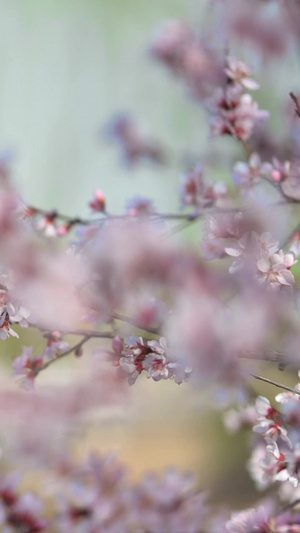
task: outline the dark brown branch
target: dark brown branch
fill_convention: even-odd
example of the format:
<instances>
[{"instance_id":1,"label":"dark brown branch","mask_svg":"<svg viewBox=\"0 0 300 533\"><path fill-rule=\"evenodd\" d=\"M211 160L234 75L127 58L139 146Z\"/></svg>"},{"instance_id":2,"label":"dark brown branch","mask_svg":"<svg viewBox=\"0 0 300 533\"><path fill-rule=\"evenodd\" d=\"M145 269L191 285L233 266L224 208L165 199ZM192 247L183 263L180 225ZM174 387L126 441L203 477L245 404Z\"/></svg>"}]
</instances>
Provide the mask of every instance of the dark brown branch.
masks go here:
<instances>
[{"instance_id":1,"label":"dark brown branch","mask_svg":"<svg viewBox=\"0 0 300 533\"><path fill-rule=\"evenodd\" d=\"M94 338L91 336L85 336L82 340L70 348L70 349L63 352L58 356L57 357L50 360L40 367L35 370L35 376L37 376L40 372L44 370L53 364L53 363L78 350L88 341L92 338Z\"/></svg>"},{"instance_id":2,"label":"dark brown branch","mask_svg":"<svg viewBox=\"0 0 300 533\"><path fill-rule=\"evenodd\" d=\"M66 222L71 227L77 225L81 225L85 226L90 225L96 225L102 223L106 220L120 220L133 219L132 215L125 214L123 215L111 215L105 212L101 218L89 219L78 217L73 217L54 211L49 211L34 207L28 207L28 211L33 218L36 215L40 215L51 218L53 221L58 220ZM236 207L220 208L209 206L198 212L190 213L155 213L149 216L150 220L160 219L163 220L173 220L193 222L202 218L204 215L227 214L253 210L257 207L249 206L242 206ZM287 201L281 201L275 202L264 207L268 208L275 207L297 202L297 200L288 197L276 186L277 189ZM268 180L267 181L272 185L272 181Z\"/></svg>"},{"instance_id":3,"label":"dark brown branch","mask_svg":"<svg viewBox=\"0 0 300 533\"><path fill-rule=\"evenodd\" d=\"M57 361L60 360L66 356L81 349L82 346L88 341L94 338L112 339L115 335L112 333L102 333L94 331L84 330L71 330L73 331L64 332L64 335L83 335L83 339L82 339L77 343L68 349L49 361L47 361L44 365L39 368L35 369L35 377L43 370L44 370Z\"/></svg>"},{"instance_id":4,"label":"dark brown branch","mask_svg":"<svg viewBox=\"0 0 300 533\"><path fill-rule=\"evenodd\" d=\"M295 113L300 119L300 106L298 98L292 91L289 94L295 105Z\"/></svg>"}]
</instances>

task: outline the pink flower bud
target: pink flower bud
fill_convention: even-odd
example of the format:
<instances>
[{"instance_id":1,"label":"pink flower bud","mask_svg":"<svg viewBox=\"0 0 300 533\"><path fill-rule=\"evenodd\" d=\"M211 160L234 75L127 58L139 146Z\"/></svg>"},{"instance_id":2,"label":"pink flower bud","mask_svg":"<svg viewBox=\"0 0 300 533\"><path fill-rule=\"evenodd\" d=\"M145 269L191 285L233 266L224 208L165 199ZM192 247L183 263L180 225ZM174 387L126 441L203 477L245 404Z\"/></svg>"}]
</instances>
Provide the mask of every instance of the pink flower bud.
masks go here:
<instances>
[{"instance_id":1,"label":"pink flower bud","mask_svg":"<svg viewBox=\"0 0 300 533\"><path fill-rule=\"evenodd\" d=\"M122 339L120 337L116 336L113 340L112 345L114 351L119 354L121 353L124 347Z\"/></svg>"},{"instance_id":2,"label":"pink flower bud","mask_svg":"<svg viewBox=\"0 0 300 533\"><path fill-rule=\"evenodd\" d=\"M101 190L97 190L96 189L94 198L89 204L90 207L93 211L105 213L106 204L106 200L104 195L102 191Z\"/></svg>"},{"instance_id":3,"label":"pink flower bud","mask_svg":"<svg viewBox=\"0 0 300 533\"><path fill-rule=\"evenodd\" d=\"M271 173L271 176L274 182L278 183L282 180L282 176L280 172L279 171L274 169Z\"/></svg>"}]
</instances>

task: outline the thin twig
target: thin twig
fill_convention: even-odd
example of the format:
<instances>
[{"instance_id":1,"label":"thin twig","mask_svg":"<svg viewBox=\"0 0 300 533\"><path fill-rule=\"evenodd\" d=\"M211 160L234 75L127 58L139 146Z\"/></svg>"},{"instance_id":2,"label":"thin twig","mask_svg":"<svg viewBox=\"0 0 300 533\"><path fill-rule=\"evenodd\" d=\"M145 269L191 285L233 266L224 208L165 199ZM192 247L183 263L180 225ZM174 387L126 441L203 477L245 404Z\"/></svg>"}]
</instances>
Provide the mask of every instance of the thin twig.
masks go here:
<instances>
[{"instance_id":1,"label":"thin twig","mask_svg":"<svg viewBox=\"0 0 300 533\"><path fill-rule=\"evenodd\" d=\"M249 375L256 379L272 385L276 387L280 388L298 395L300 395L300 390L295 388L289 387L285 385L275 381L256 374L250 372Z\"/></svg>"},{"instance_id":2,"label":"thin twig","mask_svg":"<svg viewBox=\"0 0 300 533\"><path fill-rule=\"evenodd\" d=\"M297 498L297 499L291 502L286 505L277 513L278 515L282 514L291 509L297 505L300 504L300 498Z\"/></svg>"},{"instance_id":3,"label":"thin twig","mask_svg":"<svg viewBox=\"0 0 300 533\"><path fill-rule=\"evenodd\" d=\"M165 235L163 236L162 241L169 239L171 237L177 233L178 233L185 230L186 229L191 226L192 223L196 222L196 219L192 219L194 220L186 220L177 225Z\"/></svg>"},{"instance_id":4,"label":"thin twig","mask_svg":"<svg viewBox=\"0 0 300 533\"><path fill-rule=\"evenodd\" d=\"M75 329L73 330L59 330L59 334L60 333L62 337L67 335L82 336L87 336L97 338L114 338L114 334L110 332L100 332L95 330L85 329ZM35 324L29 323L29 327L37 329L44 333L48 333L51 337L51 330L50 329L38 324Z\"/></svg>"},{"instance_id":5,"label":"thin twig","mask_svg":"<svg viewBox=\"0 0 300 533\"><path fill-rule=\"evenodd\" d=\"M154 213L148 216L150 220L160 219L161 220L185 220L191 222L193 222L201 218L205 215L238 213L238 212L255 210L258 206L244 206L221 208L209 206L198 212L192 213ZM107 220L131 220L133 219L132 215L127 214L119 215L111 215L105 212L101 218L89 219L78 217L73 217L54 211L49 211L33 207L28 207L28 210L32 211L33 215L38 214L42 215L46 217L49 216L53 217L53 220L61 220L67 222L70 226L81 225L87 226L88 225L97 225L106 221ZM281 201L272 203L263 207L270 208L288 204L289 203L297 203L298 200L287 197L276 185L276 188L286 200L285 202ZM272 181L268 180L267 181L272 185Z\"/></svg>"},{"instance_id":6,"label":"thin twig","mask_svg":"<svg viewBox=\"0 0 300 533\"><path fill-rule=\"evenodd\" d=\"M58 356L56 358L52 359L39 368L36 369L34 373L36 377L40 372L44 370L50 366L55 362L62 359L63 358L73 352L80 349L83 345L93 337L86 335L81 341L74 345L69 349L64 352L63 352Z\"/></svg>"},{"instance_id":7,"label":"thin twig","mask_svg":"<svg viewBox=\"0 0 300 533\"><path fill-rule=\"evenodd\" d=\"M114 313L111 315L112 319L113 319L128 323L135 327L135 328L143 330L147 332L155 335L159 335L159 331L157 329L149 327L146 327L131 319L131 318L118 313Z\"/></svg>"}]
</instances>

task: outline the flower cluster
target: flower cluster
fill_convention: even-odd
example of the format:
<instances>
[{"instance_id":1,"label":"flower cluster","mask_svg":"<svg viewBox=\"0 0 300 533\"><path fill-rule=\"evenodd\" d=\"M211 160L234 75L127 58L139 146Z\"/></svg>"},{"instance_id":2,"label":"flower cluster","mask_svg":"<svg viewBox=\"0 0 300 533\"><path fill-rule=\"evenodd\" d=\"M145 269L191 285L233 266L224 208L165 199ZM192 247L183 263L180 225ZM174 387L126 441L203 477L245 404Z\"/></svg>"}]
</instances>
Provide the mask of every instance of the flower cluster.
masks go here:
<instances>
[{"instance_id":1,"label":"flower cluster","mask_svg":"<svg viewBox=\"0 0 300 533\"><path fill-rule=\"evenodd\" d=\"M227 187L224 182L220 182L212 183L205 179L203 165L198 164L195 168L186 174L181 190L182 206L185 207L193 207L197 210L201 211L201 208L206 208L214 205L218 206L222 206L227 197L228 193Z\"/></svg>"},{"instance_id":2,"label":"flower cluster","mask_svg":"<svg viewBox=\"0 0 300 533\"><path fill-rule=\"evenodd\" d=\"M141 337L130 337L123 340L116 338L114 339L113 344L114 351L113 356L114 364L119 366L121 375L126 376L130 385L133 385L140 374L145 371L148 378L152 378L155 382L164 379L171 379L180 384L189 379L192 369L175 360L170 356L165 337L158 341L154 340L146 341Z\"/></svg>"},{"instance_id":3,"label":"flower cluster","mask_svg":"<svg viewBox=\"0 0 300 533\"><path fill-rule=\"evenodd\" d=\"M39 356L33 357L32 351L32 347L24 347L21 355L14 360L13 367L14 370L13 377L17 379L21 387L27 390L34 390L34 380L38 373L53 360L62 356L70 347L67 342L59 340L60 334L57 332L53 332L48 338L47 346L43 354Z\"/></svg>"},{"instance_id":4,"label":"flower cluster","mask_svg":"<svg viewBox=\"0 0 300 533\"><path fill-rule=\"evenodd\" d=\"M207 100L207 106L212 115L211 124L211 133L213 137L223 135L231 135L242 141L247 141L251 136L255 125L259 122L265 120L269 117L268 111L260 110L257 103L253 99L251 95L244 93L240 84L230 84L224 89L218 88L210 99Z\"/></svg>"},{"instance_id":5,"label":"flower cluster","mask_svg":"<svg viewBox=\"0 0 300 533\"><path fill-rule=\"evenodd\" d=\"M137 486L131 486L126 478L124 467L111 455L102 458L93 453L87 461L79 465L69 462L64 472L56 472L59 486L51 504L52 512L47 522L41 516L44 504L34 494L27 492L19 494L17 490L18 481L13 473L2 477L0 481L0 524L5 528L4 532L35 533L47 531L49 527L60 533L88 533L121 531L128 533L139 530L172 532L187 531L194 533L202 531L207 514L206 493L197 491L194 478L190 475L185 475L173 470L168 470L159 478L153 475L145 476Z\"/></svg>"},{"instance_id":6,"label":"flower cluster","mask_svg":"<svg viewBox=\"0 0 300 533\"><path fill-rule=\"evenodd\" d=\"M19 493L19 487L20 481L16 473L12 473L7 475L1 474L0 481L0 523L4 529L5 533L23 532L26 533L37 533L44 531L48 528L48 523L42 516L44 509L44 504L37 496L30 492Z\"/></svg>"},{"instance_id":7,"label":"flower cluster","mask_svg":"<svg viewBox=\"0 0 300 533\"><path fill-rule=\"evenodd\" d=\"M290 270L297 262L294 252L283 253L283 250L278 250L278 242L274 241L269 233L264 233L260 235L254 232L250 233L245 233L240 240L231 243L230 247L224 248L227 254L235 259L229 270L231 273L235 273L243 269L251 272L259 283L263 284L269 289L277 289L292 286L295 280L293 275Z\"/></svg>"},{"instance_id":8,"label":"flower cluster","mask_svg":"<svg viewBox=\"0 0 300 533\"><path fill-rule=\"evenodd\" d=\"M151 45L151 54L174 74L183 80L191 92L194 97L201 100L208 95L212 87L222 79L224 75L220 60L214 50L206 45L203 38L202 40L187 23L179 20L167 20L160 28Z\"/></svg>"},{"instance_id":9,"label":"flower cluster","mask_svg":"<svg viewBox=\"0 0 300 533\"><path fill-rule=\"evenodd\" d=\"M146 137L141 132L133 119L126 115L120 115L113 119L107 128L108 137L118 143L121 149L123 160L130 166L132 166L141 160L149 160L161 164L164 162L165 155L162 147L158 142Z\"/></svg>"}]
</instances>

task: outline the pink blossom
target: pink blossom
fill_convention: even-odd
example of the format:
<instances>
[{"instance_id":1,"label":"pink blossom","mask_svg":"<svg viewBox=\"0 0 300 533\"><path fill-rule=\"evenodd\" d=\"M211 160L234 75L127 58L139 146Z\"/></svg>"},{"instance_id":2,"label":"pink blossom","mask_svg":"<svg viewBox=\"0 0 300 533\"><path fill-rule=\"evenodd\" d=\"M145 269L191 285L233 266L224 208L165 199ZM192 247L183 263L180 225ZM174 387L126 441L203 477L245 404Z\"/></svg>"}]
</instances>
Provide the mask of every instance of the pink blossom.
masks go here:
<instances>
[{"instance_id":1,"label":"pink blossom","mask_svg":"<svg viewBox=\"0 0 300 533\"><path fill-rule=\"evenodd\" d=\"M136 164L142 160L149 160L156 163L161 164L164 162L164 152L160 144L155 140L149 138L142 133L133 119L129 116L125 114L120 114L113 118L107 127L108 137L112 140L117 142L121 148L123 159L127 165L131 166Z\"/></svg>"},{"instance_id":2,"label":"pink blossom","mask_svg":"<svg viewBox=\"0 0 300 533\"><path fill-rule=\"evenodd\" d=\"M284 22L284 17L268 17L262 16L260 8L265 2L260 2L256 3L256 8L254 12L252 6L243 1L240 5L233 4L232 8L228 11L230 32L241 42L251 46L265 61L273 59L277 60L285 54L288 48L290 33Z\"/></svg>"},{"instance_id":3,"label":"pink blossom","mask_svg":"<svg viewBox=\"0 0 300 533\"><path fill-rule=\"evenodd\" d=\"M57 236L57 231L56 220L57 216L56 212L52 212L54 213L48 213L50 214L40 216L39 220L35 223L35 227L38 231L42 231L46 237L52 238Z\"/></svg>"},{"instance_id":4,"label":"pink blossom","mask_svg":"<svg viewBox=\"0 0 300 533\"><path fill-rule=\"evenodd\" d=\"M200 209L205 207L209 207L213 205L222 205L222 201L226 199L228 193L226 184L223 182L212 183L204 178L204 170L202 165L198 164L195 168L186 174L180 193L181 193L182 205L184 207L192 206Z\"/></svg>"},{"instance_id":5,"label":"pink blossom","mask_svg":"<svg viewBox=\"0 0 300 533\"><path fill-rule=\"evenodd\" d=\"M271 256L273 261L277 263L280 263L286 265L286 268L289 269L293 267L298 261L293 251L287 252L289 253L284 253L283 250L279 250L279 251Z\"/></svg>"},{"instance_id":6,"label":"pink blossom","mask_svg":"<svg viewBox=\"0 0 300 533\"><path fill-rule=\"evenodd\" d=\"M254 533L255 531L263 533L265 531L271 531L268 525L272 519L273 506L259 506L258 508L254 508L234 513L231 518L226 524L226 530L229 533Z\"/></svg>"},{"instance_id":7,"label":"pink blossom","mask_svg":"<svg viewBox=\"0 0 300 533\"><path fill-rule=\"evenodd\" d=\"M210 93L212 86L222 81L224 77L223 66L213 49L208 47L204 40L200 38L186 22L178 20L168 20L162 24L154 38L150 50L153 56L167 67L174 74L181 78L186 84L194 97L201 100Z\"/></svg>"},{"instance_id":8,"label":"pink blossom","mask_svg":"<svg viewBox=\"0 0 300 533\"><path fill-rule=\"evenodd\" d=\"M289 480L289 474L287 469L288 463L285 454L281 453L276 442L272 442L266 446L266 454L265 459L261 461L260 466L264 473L263 478L264 482L268 484L274 483L274 481L279 481L284 482Z\"/></svg>"},{"instance_id":9,"label":"pink blossom","mask_svg":"<svg viewBox=\"0 0 300 533\"><path fill-rule=\"evenodd\" d=\"M277 158L273 158L272 161L272 166L269 171L270 177L275 183L280 183L284 181L290 177L291 169L291 163L288 161L283 162L285 163L281 163Z\"/></svg>"},{"instance_id":10,"label":"pink blossom","mask_svg":"<svg viewBox=\"0 0 300 533\"><path fill-rule=\"evenodd\" d=\"M258 423L253 428L254 431L263 435L267 442L271 442L276 441L279 436L282 439L292 448L292 445L288 436L286 428L282 425L282 419L278 411L271 406L269 401L266 397L258 396L255 406L258 415L257 420Z\"/></svg>"},{"instance_id":11,"label":"pink blossom","mask_svg":"<svg viewBox=\"0 0 300 533\"><path fill-rule=\"evenodd\" d=\"M268 173L270 166L268 163L262 163L260 157L257 153L252 153L250 157L248 162L237 162L234 167L233 172L233 182L238 186L250 188L251 187L259 182L262 176L264 176Z\"/></svg>"},{"instance_id":12,"label":"pink blossom","mask_svg":"<svg viewBox=\"0 0 300 533\"><path fill-rule=\"evenodd\" d=\"M274 263L277 259L275 253L275 257L273 256L270 258L263 257L257 261L257 265L259 273L258 279L267 283L267 287L272 289L276 289L285 286L292 286L295 281L293 274L289 270L287 265L283 263Z\"/></svg>"},{"instance_id":13,"label":"pink blossom","mask_svg":"<svg viewBox=\"0 0 300 533\"><path fill-rule=\"evenodd\" d=\"M89 204L90 208L94 211L97 212L104 213L106 209L106 201L104 193L101 190L97 189L94 194L94 198Z\"/></svg>"},{"instance_id":14,"label":"pink blossom","mask_svg":"<svg viewBox=\"0 0 300 533\"><path fill-rule=\"evenodd\" d=\"M241 212L234 215L228 215L226 214L215 217L206 217L204 225L204 237L201 243L201 248L203 249L205 258L210 259L223 258L226 254L225 250L229 243L227 239L237 238L240 234L243 224L243 217Z\"/></svg>"},{"instance_id":15,"label":"pink blossom","mask_svg":"<svg viewBox=\"0 0 300 533\"><path fill-rule=\"evenodd\" d=\"M127 202L126 211L130 216L143 216L152 215L156 212L152 201L147 198L141 196L137 196Z\"/></svg>"},{"instance_id":16,"label":"pink blossom","mask_svg":"<svg viewBox=\"0 0 300 533\"><path fill-rule=\"evenodd\" d=\"M13 364L14 372L13 377L17 379L20 386L26 390L32 391L35 389L34 385L34 381L36 374L36 370L42 366L44 358L40 357L32 358L32 347L24 347L22 355L16 358Z\"/></svg>"},{"instance_id":17,"label":"pink blossom","mask_svg":"<svg viewBox=\"0 0 300 533\"><path fill-rule=\"evenodd\" d=\"M259 84L250 78L251 70L245 63L241 61L234 57L227 57L227 66L225 72L229 79L235 83L241 85L245 88L249 90L254 90L259 89Z\"/></svg>"},{"instance_id":18,"label":"pink blossom","mask_svg":"<svg viewBox=\"0 0 300 533\"><path fill-rule=\"evenodd\" d=\"M272 254L278 250L278 241L274 241L270 233L266 232L259 235L255 232L246 232L240 240L231 243L231 245L224 249L229 256L236 258L229 270L230 273L234 273L244 268L250 268L255 271L259 267L266 268L266 265L269 265L268 259ZM257 260L257 265L254 264Z\"/></svg>"},{"instance_id":19,"label":"pink blossom","mask_svg":"<svg viewBox=\"0 0 300 533\"><path fill-rule=\"evenodd\" d=\"M125 346L121 353L120 363L120 368L125 375L128 375L128 381L130 385L134 384L139 375L144 369L143 363L146 356L151 351L148 347L144 345L142 337L132 337L125 340Z\"/></svg>"},{"instance_id":20,"label":"pink blossom","mask_svg":"<svg viewBox=\"0 0 300 533\"><path fill-rule=\"evenodd\" d=\"M259 109L258 105L249 94L244 94L239 86L233 85L224 90L218 88L211 99L207 100L207 106L212 113L211 126L211 133L213 137L221 135L232 135L244 141L248 140L252 134L254 126L259 122L268 118L270 113Z\"/></svg>"}]
</instances>

